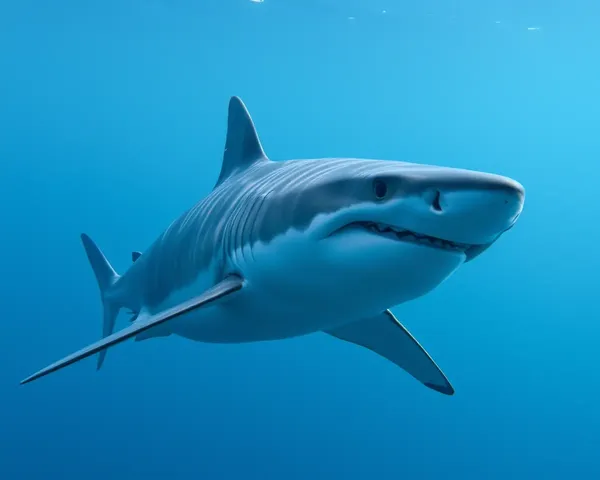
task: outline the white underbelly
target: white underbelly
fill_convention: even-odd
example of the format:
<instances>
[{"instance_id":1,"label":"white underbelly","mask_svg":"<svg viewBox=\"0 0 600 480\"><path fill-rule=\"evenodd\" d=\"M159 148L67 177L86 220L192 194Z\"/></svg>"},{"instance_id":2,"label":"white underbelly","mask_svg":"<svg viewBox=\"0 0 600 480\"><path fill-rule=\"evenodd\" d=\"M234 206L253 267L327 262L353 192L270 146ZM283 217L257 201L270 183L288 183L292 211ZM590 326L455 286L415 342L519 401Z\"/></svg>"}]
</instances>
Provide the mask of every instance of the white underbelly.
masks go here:
<instances>
[{"instance_id":1,"label":"white underbelly","mask_svg":"<svg viewBox=\"0 0 600 480\"><path fill-rule=\"evenodd\" d=\"M359 319L316 311L308 305L299 305L283 304L272 298L266 298L254 289L251 285L247 285L242 291L234 293L230 300L220 300L218 305L200 308L166 323L154 332L150 331L146 338L173 334L197 341L211 343L239 343L281 339L304 335Z\"/></svg>"},{"instance_id":2,"label":"white underbelly","mask_svg":"<svg viewBox=\"0 0 600 480\"><path fill-rule=\"evenodd\" d=\"M249 250L235 252L232 256L232 271L237 271L245 278L246 284L242 290L233 294L230 299L224 298L213 306L198 309L147 332L145 338L175 334L193 340L212 343L237 343L290 338L337 327L378 313L382 310L370 301L369 289L356 287L349 297L347 290L347 282L342 281L326 268L319 251L302 240L301 235L292 232L284 239L275 239L267 245L258 243ZM200 294L214 285L214 273L212 269L199 276L193 284L171 295L165 303L151 313L173 306Z\"/></svg>"}]
</instances>

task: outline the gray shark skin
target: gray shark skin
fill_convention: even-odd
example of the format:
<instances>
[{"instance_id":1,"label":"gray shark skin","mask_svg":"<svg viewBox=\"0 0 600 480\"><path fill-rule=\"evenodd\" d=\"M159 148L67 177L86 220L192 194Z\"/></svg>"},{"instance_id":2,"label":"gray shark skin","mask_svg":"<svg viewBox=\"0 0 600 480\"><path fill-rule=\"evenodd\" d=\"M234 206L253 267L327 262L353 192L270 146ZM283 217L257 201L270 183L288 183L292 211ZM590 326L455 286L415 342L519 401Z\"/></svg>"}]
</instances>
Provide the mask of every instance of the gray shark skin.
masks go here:
<instances>
[{"instance_id":1,"label":"gray shark skin","mask_svg":"<svg viewBox=\"0 0 600 480\"><path fill-rule=\"evenodd\" d=\"M525 192L519 183L506 177L468 170L392 161L343 158L273 161L266 156L247 109L238 97L230 98L228 124L221 174L212 192L174 221L144 253L132 252L132 266L120 277L92 240L85 234L81 237L99 286L104 309L102 339L22 380L24 384L99 352L97 368L102 366L107 348L130 338L137 340L177 335L199 342L236 343L283 339L319 332L367 348L396 364L425 385L444 394L453 395L454 388L430 356L388 309L429 293L465 263L480 255L516 223L523 207ZM117 314L123 307L133 311L133 322L127 327L113 334Z\"/></svg>"}]
</instances>

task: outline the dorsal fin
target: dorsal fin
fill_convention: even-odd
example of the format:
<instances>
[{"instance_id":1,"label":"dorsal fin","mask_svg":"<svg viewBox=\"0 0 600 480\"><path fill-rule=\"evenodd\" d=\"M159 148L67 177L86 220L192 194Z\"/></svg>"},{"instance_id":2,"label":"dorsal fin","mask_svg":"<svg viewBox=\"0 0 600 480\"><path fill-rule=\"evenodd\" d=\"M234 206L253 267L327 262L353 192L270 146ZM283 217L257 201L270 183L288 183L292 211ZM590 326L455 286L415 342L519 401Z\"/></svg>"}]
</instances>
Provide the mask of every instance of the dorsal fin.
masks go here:
<instances>
[{"instance_id":1,"label":"dorsal fin","mask_svg":"<svg viewBox=\"0 0 600 480\"><path fill-rule=\"evenodd\" d=\"M254 124L246 107L239 97L232 96L229 103L227 132L225 148L220 176L216 185L221 184L224 180L235 172L248 167L258 161L268 161L256 132Z\"/></svg>"},{"instance_id":2,"label":"dorsal fin","mask_svg":"<svg viewBox=\"0 0 600 480\"><path fill-rule=\"evenodd\" d=\"M141 252L135 251L134 250L131 254L132 262L134 262L142 255Z\"/></svg>"}]
</instances>

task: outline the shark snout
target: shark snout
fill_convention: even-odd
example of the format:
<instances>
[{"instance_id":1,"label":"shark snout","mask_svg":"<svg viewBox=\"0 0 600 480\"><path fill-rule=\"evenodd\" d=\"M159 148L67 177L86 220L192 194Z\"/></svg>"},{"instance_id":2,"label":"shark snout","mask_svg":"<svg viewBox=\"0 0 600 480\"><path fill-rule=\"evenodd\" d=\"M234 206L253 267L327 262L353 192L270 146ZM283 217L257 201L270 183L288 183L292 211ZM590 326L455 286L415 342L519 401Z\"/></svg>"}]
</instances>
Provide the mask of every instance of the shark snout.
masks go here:
<instances>
[{"instance_id":1,"label":"shark snout","mask_svg":"<svg viewBox=\"0 0 600 480\"><path fill-rule=\"evenodd\" d=\"M519 182L503 176L474 172L454 171L423 183L419 197L421 202L420 215L414 218L415 225L407 226L418 232L453 241L473 245L481 245L493 242L504 232L513 226L520 214L524 205L525 190Z\"/></svg>"}]
</instances>

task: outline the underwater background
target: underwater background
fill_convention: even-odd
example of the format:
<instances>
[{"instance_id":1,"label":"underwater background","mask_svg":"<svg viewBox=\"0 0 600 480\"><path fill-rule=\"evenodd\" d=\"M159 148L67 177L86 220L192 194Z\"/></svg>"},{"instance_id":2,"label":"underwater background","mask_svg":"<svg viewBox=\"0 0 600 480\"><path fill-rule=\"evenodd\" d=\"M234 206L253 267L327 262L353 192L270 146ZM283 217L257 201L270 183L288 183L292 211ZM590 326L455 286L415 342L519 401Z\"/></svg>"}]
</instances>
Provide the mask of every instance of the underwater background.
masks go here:
<instances>
[{"instance_id":1,"label":"underwater background","mask_svg":"<svg viewBox=\"0 0 600 480\"><path fill-rule=\"evenodd\" d=\"M372 479L591 479L600 478L599 346L600 196L600 3L595 0L263 0L57 0L53 2L2 0L0 8L0 479ZM317 334L285 341L238 345L199 344L175 336L112 348L100 373L91 358L25 387L18 386L21 378L101 337L101 307L97 287L79 239L81 231L93 236L119 273L129 267L131 250L144 250L176 217L210 191L218 175L224 143L228 99L239 94L251 112L267 154L274 159L343 156L391 159L483 170L513 177L526 187L525 209L516 226L482 256L464 267L431 294L392 309L447 374L457 393L450 398L424 387L399 368L369 351ZM117 327L127 324L123 313Z\"/></svg>"}]
</instances>

